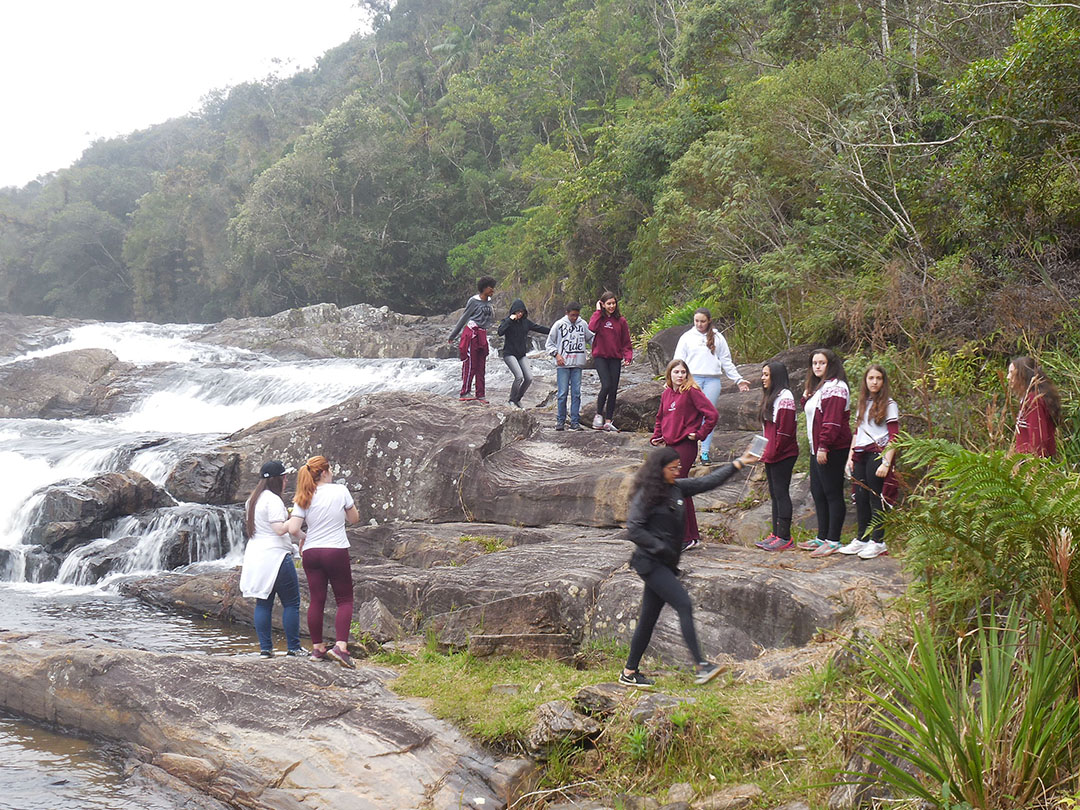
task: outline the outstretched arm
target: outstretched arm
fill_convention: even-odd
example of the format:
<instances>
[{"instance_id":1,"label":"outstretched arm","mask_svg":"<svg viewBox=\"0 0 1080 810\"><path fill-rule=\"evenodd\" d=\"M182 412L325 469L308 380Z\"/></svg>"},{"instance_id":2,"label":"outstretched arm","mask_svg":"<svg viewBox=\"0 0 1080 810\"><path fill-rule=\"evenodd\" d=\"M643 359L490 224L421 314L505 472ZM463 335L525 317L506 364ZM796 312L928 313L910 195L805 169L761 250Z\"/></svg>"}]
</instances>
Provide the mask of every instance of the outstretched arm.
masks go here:
<instances>
[{"instance_id":1,"label":"outstretched arm","mask_svg":"<svg viewBox=\"0 0 1080 810\"><path fill-rule=\"evenodd\" d=\"M723 465L700 477L678 479L674 483L684 495L692 496L718 488L736 473L757 461L758 457L746 451L737 459L731 463Z\"/></svg>"}]
</instances>

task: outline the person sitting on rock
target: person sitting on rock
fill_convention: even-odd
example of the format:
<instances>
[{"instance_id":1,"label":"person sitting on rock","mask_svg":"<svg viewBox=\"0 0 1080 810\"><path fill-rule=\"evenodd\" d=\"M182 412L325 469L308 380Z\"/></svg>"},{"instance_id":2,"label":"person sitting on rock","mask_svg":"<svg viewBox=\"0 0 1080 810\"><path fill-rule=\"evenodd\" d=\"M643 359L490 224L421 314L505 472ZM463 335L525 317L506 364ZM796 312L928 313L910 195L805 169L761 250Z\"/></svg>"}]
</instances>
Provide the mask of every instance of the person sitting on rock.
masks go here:
<instances>
[{"instance_id":1,"label":"person sitting on rock","mask_svg":"<svg viewBox=\"0 0 1080 810\"><path fill-rule=\"evenodd\" d=\"M656 419L654 432L649 442L654 445L665 444L677 453L681 461L679 478L687 478L697 457L699 440L709 436L718 421L718 414L714 406L697 385L684 360L676 359L669 363L666 370L666 381ZM692 499L687 498L684 510L685 524L683 551L695 548L700 544L700 534L696 518L696 513Z\"/></svg>"},{"instance_id":2,"label":"person sitting on rock","mask_svg":"<svg viewBox=\"0 0 1080 810\"><path fill-rule=\"evenodd\" d=\"M262 657L269 658L273 656L272 631L272 612L275 593L282 603L282 622L286 637L287 655L294 656L302 653L299 632L300 591L293 556L294 549L287 527L289 516L282 499L286 476L289 471L281 461L264 462L260 471L260 480L246 502L245 532L248 538L241 571L240 588L244 597L255 597L254 623ZM304 534L297 526L295 535L302 542Z\"/></svg>"},{"instance_id":3,"label":"person sitting on rock","mask_svg":"<svg viewBox=\"0 0 1080 810\"><path fill-rule=\"evenodd\" d=\"M570 430L581 430L580 419L580 395L581 375L587 359L586 351L594 336L584 321L580 320L580 306L576 301L566 305L566 315L551 326L546 344L547 352L555 359L557 366L557 412L556 431L563 431L566 422L568 393L570 398Z\"/></svg>"},{"instance_id":4,"label":"person sitting on rock","mask_svg":"<svg viewBox=\"0 0 1080 810\"><path fill-rule=\"evenodd\" d=\"M531 384L533 378L527 356L528 346L528 335L529 331L547 335L550 328L532 322L528 317L528 311L523 301L517 298L511 305L509 314L500 322L497 332L504 340L502 355L504 362L514 377L508 401L511 406L522 408L521 400Z\"/></svg>"},{"instance_id":5,"label":"person sitting on rock","mask_svg":"<svg viewBox=\"0 0 1080 810\"><path fill-rule=\"evenodd\" d=\"M494 278L487 276L477 279L478 294L469 299L461 316L447 339L453 344L460 334L459 353L462 364L462 385L459 396L459 401L476 401L487 403L485 386L486 376L486 362L489 351L487 332L494 323L494 309L491 301L496 285ZM475 397L471 394L475 379Z\"/></svg>"},{"instance_id":6,"label":"person sitting on rock","mask_svg":"<svg viewBox=\"0 0 1080 810\"><path fill-rule=\"evenodd\" d=\"M670 604L678 614L681 631L695 667L695 682L703 685L718 675L722 669L703 658L697 639L689 594L678 578L685 523L685 509L691 495L715 489L756 459L748 450L733 462L716 468L704 476L693 478L681 477L683 459L674 447L662 447L651 452L635 477L634 490L627 515L627 535L636 547L630 560L630 566L644 582L640 613L624 669L619 678L621 684L638 687L650 687L654 682L640 673L638 667L651 639L655 625L664 604Z\"/></svg>"},{"instance_id":7,"label":"person sitting on rock","mask_svg":"<svg viewBox=\"0 0 1080 810\"><path fill-rule=\"evenodd\" d=\"M317 456L309 459L298 471L293 512L286 526L290 532L296 534L305 522L307 526L306 538L300 544L303 566L309 587L308 628L313 644L311 658L315 660L331 659L345 667L355 667L348 651L348 637L353 615L353 583L349 553L350 545L345 529L345 523L354 524L360 519L351 493L345 485L333 483L329 463L325 457ZM323 620L328 584L332 588L336 604L335 627L335 647L328 649L323 640Z\"/></svg>"}]
</instances>

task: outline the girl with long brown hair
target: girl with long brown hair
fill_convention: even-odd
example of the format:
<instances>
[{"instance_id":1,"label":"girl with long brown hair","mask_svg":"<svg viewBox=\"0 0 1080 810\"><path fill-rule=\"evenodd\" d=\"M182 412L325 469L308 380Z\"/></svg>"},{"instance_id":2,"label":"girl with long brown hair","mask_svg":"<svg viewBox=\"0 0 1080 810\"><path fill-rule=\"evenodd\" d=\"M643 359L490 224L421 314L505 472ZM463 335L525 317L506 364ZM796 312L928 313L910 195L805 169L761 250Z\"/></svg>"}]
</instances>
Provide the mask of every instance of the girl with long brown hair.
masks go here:
<instances>
[{"instance_id":1,"label":"girl with long brown hair","mask_svg":"<svg viewBox=\"0 0 1080 810\"><path fill-rule=\"evenodd\" d=\"M349 542L344 525L358 523L359 516L350 491L344 485L333 483L329 462L320 455L309 459L298 471L293 513L288 523L289 530L296 533L305 522L308 530L301 546L302 563L309 587L308 628L313 643L312 658L318 660L329 658L346 667L354 666L348 651L348 638L353 612L353 586L349 553ZM335 625L335 646L329 649L323 639L323 619L328 585L332 588L336 604Z\"/></svg>"},{"instance_id":2,"label":"girl with long brown hair","mask_svg":"<svg viewBox=\"0 0 1080 810\"><path fill-rule=\"evenodd\" d=\"M264 462L260 470L260 479L246 502L245 533L248 539L245 549L240 580L241 593L246 597L255 597L254 622L262 657L269 658L273 655L272 632L272 612L275 594L282 602L282 622L286 637L288 655L300 655L299 618L300 593L293 557L293 544L287 528L288 514L282 499L288 469L281 461ZM297 538L302 541L303 533L296 528Z\"/></svg>"},{"instance_id":3,"label":"girl with long brown hair","mask_svg":"<svg viewBox=\"0 0 1080 810\"><path fill-rule=\"evenodd\" d=\"M1043 457L1054 457L1056 453L1056 429L1061 421L1061 404L1059 391L1047 377L1035 360L1029 356L1017 356L1010 361L1007 380L1011 391L1022 400L1018 411L1015 429L1014 452L1031 454Z\"/></svg>"},{"instance_id":4,"label":"girl with long brown hair","mask_svg":"<svg viewBox=\"0 0 1080 810\"><path fill-rule=\"evenodd\" d=\"M695 382L685 361L676 358L667 365L665 376L666 381L656 419L654 432L650 440L654 446L666 445L677 452L681 464L679 478L687 478L697 456L699 440L708 437L718 420L717 411ZM684 550L695 548L701 541L692 498L686 498Z\"/></svg>"},{"instance_id":5,"label":"girl with long brown hair","mask_svg":"<svg viewBox=\"0 0 1080 810\"><path fill-rule=\"evenodd\" d=\"M881 517L885 504L894 501L896 485L894 470L896 447L894 441L899 431L899 411L896 402L891 398L889 382L885 369L877 364L871 364L864 373L858 402L857 419L858 426L852 442L846 466L854 482L858 529L857 537L840 549L840 553L870 559L887 553Z\"/></svg>"},{"instance_id":6,"label":"girl with long brown hair","mask_svg":"<svg viewBox=\"0 0 1080 810\"><path fill-rule=\"evenodd\" d=\"M710 311L704 307L694 311L692 327L680 336L673 356L686 362L688 369L711 404L716 408L721 391L723 375L736 382L740 391L750 391L750 385L741 375L733 361L728 344L722 333L714 328ZM706 464L710 463L711 438L706 436L701 447L701 461Z\"/></svg>"}]
</instances>

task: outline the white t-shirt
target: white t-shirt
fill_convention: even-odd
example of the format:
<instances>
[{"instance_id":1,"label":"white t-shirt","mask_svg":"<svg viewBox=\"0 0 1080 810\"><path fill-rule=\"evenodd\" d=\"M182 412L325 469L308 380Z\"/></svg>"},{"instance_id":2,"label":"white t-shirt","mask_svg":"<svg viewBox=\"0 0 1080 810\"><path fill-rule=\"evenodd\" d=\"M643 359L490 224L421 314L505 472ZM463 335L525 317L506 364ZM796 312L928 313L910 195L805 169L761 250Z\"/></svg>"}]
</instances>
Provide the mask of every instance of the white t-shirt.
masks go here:
<instances>
[{"instance_id":1,"label":"white t-shirt","mask_svg":"<svg viewBox=\"0 0 1080 810\"><path fill-rule=\"evenodd\" d=\"M869 420L869 414L873 404L872 399L868 404L866 411L858 426L853 446L857 448L863 448L873 445L884 447L888 442L889 438L887 426L889 422L899 422L899 416L898 406L895 401L890 399L886 411L886 418L884 423L873 422Z\"/></svg>"},{"instance_id":2,"label":"white t-shirt","mask_svg":"<svg viewBox=\"0 0 1080 810\"><path fill-rule=\"evenodd\" d=\"M345 530L345 511L355 505L351 493L343 484L325 483L317 486L310 505L306 508L295 505L292 513L293 517L305 517L307 524L306 540L303 547L305 551L314 548L349 548L349 543Z\"/></svg>"},{"instance_id":3,"label":"white t-shirt","mask_svg":"<svg viewBox=\"0 0 1080 810\"><path fill-rule=\"evenodd\" d=\"M254 513L254 533L246 545L240 580L241 593L246 597L265 598L270 594L276 581L281 564L286 555L291 555L293 548L290 534L279 535L272 530L270 523L285 522L289 517L281 497L268 490L264 490L256 503Z\"/></svg>"}]
</instances>

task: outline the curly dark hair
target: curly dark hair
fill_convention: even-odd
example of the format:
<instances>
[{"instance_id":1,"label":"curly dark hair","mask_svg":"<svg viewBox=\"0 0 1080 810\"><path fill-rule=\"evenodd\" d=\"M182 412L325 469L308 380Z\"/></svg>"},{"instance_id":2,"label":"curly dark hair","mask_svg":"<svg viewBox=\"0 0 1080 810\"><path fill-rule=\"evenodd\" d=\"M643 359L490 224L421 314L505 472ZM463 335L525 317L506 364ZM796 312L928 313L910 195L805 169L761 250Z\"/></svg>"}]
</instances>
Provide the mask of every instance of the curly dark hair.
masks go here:
<instances>
[{"instance_id":1,"label":"curly dark hair","mask_svg":"<svg viewBox=\"0 0 1080 810\"><path fill-rule=\"evenodd\" d=\"M663 468L673 461L680 459L678 452L669 446L662 446L652 451L639 469L635 476L632 498L642 494L646 508L654 506L662 501L667 497L670 486L666 481L663 474Z\"/></svg>"}]
</instances>

